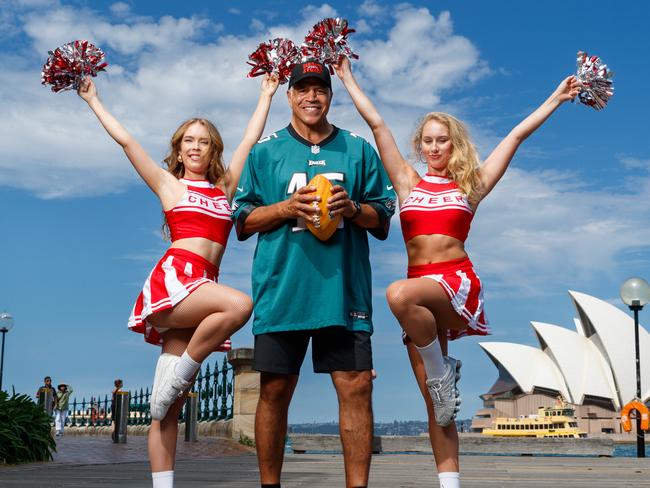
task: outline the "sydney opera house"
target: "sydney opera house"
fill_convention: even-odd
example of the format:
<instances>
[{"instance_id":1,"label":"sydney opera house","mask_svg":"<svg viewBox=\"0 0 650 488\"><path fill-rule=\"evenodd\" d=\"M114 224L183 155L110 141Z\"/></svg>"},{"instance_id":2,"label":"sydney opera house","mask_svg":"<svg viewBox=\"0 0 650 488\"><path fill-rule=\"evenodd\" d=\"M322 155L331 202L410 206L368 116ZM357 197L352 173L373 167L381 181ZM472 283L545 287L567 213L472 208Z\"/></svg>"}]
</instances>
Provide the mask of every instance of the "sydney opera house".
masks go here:
<instances>
[{"instance_id":1,"label":"sydney opera house","mask_svg":"<svg viewBox=\"0 0 650 488\"><path fill-rule=\"evenodd\" d=\"M621 434L620 410L636 396L636 375L634 322L631 316L609 303L582 293L571 291L569 293L576 309L575 331L548 323L530 322L540 347L501 342L484 342L479 344L498 369L498 378L488 392L481 396L485 406L478 411L472 421L472 431L479 432L485 427L491 427L497 417L518 417L537 413L538 408L556 405L559 396L574 408L579 428L590 434ZM650 334L641 326L639 332L642 398L647 404L650 399ZM641 312L641 323L645 313Z\"/></svg>"}]
</instances>

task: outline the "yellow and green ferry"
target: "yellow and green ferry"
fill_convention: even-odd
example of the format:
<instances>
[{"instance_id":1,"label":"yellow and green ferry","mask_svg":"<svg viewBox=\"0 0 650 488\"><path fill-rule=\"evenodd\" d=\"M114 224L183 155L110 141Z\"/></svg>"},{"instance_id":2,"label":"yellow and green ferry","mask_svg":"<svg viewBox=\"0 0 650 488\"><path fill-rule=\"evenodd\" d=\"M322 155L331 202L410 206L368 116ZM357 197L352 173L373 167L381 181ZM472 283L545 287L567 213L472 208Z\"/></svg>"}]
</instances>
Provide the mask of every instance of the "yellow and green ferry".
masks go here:
<instances>
[{"instance_id":1,"label":"yellow and green ferry","mask_svg":"<svg viewBox=\"0 0 650 488\"><path fill-rule=\"evenodd\" d=\"M481 434L490 436L511 437L559 438L583 438L587 437L587 433L579 429L574 415L575 413L574 409L562 405L557 407L539 408L538 414L533 414L516 418L497 418L494 422L494 428L484 428Z\"/></svg>"}]
</instances>

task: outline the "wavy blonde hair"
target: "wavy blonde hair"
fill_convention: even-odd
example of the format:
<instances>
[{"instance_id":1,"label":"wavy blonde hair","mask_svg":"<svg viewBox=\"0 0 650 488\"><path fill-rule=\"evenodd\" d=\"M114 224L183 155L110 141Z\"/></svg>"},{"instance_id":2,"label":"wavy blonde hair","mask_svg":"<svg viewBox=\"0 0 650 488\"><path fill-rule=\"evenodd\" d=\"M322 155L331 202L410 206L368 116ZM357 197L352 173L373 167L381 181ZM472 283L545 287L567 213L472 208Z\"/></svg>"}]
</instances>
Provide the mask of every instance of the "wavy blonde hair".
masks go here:
<instances>
[{"instance_id":1,"label":"wavy blonde hair","mask_svg":"<svg viewBox=\"0 0 650 488\"><path fill-rule=\"evenodd\" d=\"M209 182L216 185L224 176L226 171L223 160L224 143L218 129L209 120L202 118L192 118L183 122L176 130L173 134L170 143L170 149L168 154L163 160L167 165L167 170L178 179L183 178L185 170L183 163L179 160L180 148L183 136L188 128L197 122L208 130L210 142L210 149L209 156L210 160L206 177ZM169 241L170 237L169 226L165 217L162 227L163 238Z\"/></svg>"},{"instance_id":2,"label":"wavy blonde hair","mask_svg":"<svg viewBox=\"0 0 650 488\"><path fill-rule=\"evenodd\" d=\"M183 163L178 160L180 152L181 141L187 129L193 124L198 123L205 127L209 133L210 143L210 161L206 178L210 183L215 184L224 176L226 171L223 161L223 156L224 146L222 138L218 130L209 120L201 118L192 118L183 122L176 130L172 136L170 143L170 151L163 161L167 164L169 172L177 178L183 178L185 169Z\"/></svg>"},{"instance_id":3,"label":"wavy blonde hair","mask_svg":"<svg viewBox=\"0 0 650 488\"><path fill-rule=\"evenodd\" d=\"M421 119L416 128L412 137L412 146L417 159L421 161L422 138L423 128L428 122L433 120L442 124L448 129L452 147L447 167L447 175L457 183L462 192L466 194L470 202L475 203L479 201L482 193L482 186L478 176L479 160L478 154L474 145L471 141L467 129L463 123L451 115L441 112L430 112Z\"/></svg>"}]
</instances>

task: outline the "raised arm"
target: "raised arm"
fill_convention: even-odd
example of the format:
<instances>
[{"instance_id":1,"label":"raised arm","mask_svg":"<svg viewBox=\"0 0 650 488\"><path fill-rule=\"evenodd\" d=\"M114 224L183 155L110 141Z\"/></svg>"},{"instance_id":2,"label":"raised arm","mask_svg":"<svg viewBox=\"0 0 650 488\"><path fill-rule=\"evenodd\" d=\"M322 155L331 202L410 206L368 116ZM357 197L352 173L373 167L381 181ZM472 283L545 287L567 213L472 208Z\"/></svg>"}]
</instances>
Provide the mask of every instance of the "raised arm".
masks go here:
<instances>
[{"instance_id":1,"label":"raised arm","mask_svg":"<svg viewBox=\"0 0 650 488\"><path fill-rule=\"evenodd\" d=\"M350 95L357 110L372 130L383 165L400 199L406 198L413 185L420 179L418 174L402 156L390 130L375 107L359 86L352 73L349 59L342 56L335 68L336 73Z\"/></svg>"},{"instance_id":2,"label":"raised arm","mask_svg":"<svg viewBox=\"0 0 650 488\"><path fill-rule=\"evenodd\" d=\"M225 192L230 202L233 197L249 152L255 144L262 136L271 104L272 98L276 91L279 85L277 76L267 74L262 81L260 94L257 106L248 124L241 142L235 150L225 176Z\"/></svg>"},{"instance_id":3,"label":"raised arm","mask_svg":"<svg viewBox=\"0 0 650 488\"><path fill-rule=\"evenodd\" d=\"M520 144L544 123L560 105L567 101L575 98L580 90L580 84L575 76L569 76L563 80L547 100L515 127L511 131L498 145L489 156L479 170L479 175L482 185L481 199L485 197L494 187L504 174Z\"/></svg>"},{"instance_id":4,"label":"raised arm","mask_svg":"<svg viewBox=\"0 0 650 488\"><path fill-rule=\"evenodd\" d=\"M142 147L104 106L98 96L96 87L93 81L88 77L83 80L78 91L79 96L87 103L109 135L119 144L138 173L149 187L156 193L163 203L167 200L173 202L176 198L177 188L180 184L175 178L152 160Z\"/></svg>"}]
</instances>

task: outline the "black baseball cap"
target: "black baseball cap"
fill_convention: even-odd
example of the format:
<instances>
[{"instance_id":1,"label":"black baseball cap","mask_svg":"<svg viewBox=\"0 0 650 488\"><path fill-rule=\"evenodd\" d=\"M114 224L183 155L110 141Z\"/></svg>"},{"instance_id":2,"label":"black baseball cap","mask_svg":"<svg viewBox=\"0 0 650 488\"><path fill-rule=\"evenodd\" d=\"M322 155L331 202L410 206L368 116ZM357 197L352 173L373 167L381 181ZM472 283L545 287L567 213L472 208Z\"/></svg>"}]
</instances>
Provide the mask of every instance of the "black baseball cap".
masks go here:
<instances>
[{"instance_id":1,"label":"black baseball cap","mask_svg":"<svg viewBox=\"0 0 650 488\"><path fill-rule=\"evenodd\" d=\"M307 78L315 78L321 80L331 91L331 79L329 71L323 64L316 61L308 61L295 65L292 70L289 82L289 88L290 88L300 81Z\"/></svg>"}]
</instances>

